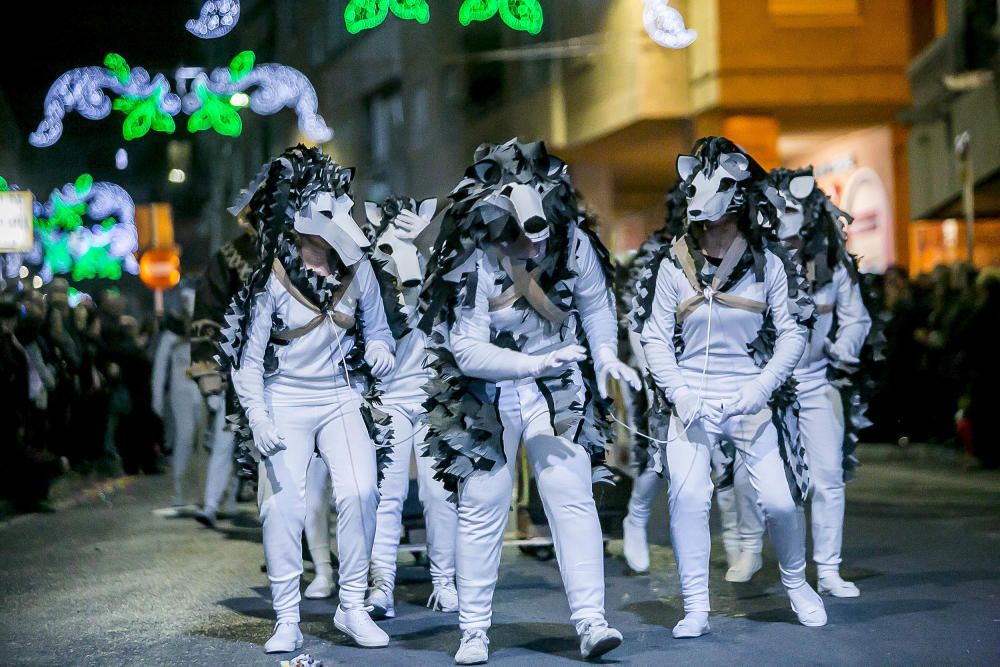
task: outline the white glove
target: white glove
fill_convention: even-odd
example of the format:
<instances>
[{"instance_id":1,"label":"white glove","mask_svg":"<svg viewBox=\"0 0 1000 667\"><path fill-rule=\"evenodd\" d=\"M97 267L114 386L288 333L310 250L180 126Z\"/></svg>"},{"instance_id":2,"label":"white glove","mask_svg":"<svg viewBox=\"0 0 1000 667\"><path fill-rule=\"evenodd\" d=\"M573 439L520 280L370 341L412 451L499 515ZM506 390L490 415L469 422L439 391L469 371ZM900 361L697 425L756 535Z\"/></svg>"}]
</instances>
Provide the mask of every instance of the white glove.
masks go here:
<instances>
[{"instance_id":1,"label":"white glove","mask_svg":"<svg viewBox=\"0 0 1000 667\"><path fill-rule=\"evenodd\" d=\"M419 236L430 224L431 220L420 215L414 211L406 210L402 210L395 218L394 223L398 230L397 237L403 240L412 240Z\"/></svg>"},{"instance_id":2,"label":"white glove","mask_svg":"<svg viewBox=\"0 0 1000 667\"><path fill-rule=\"evenodd\" d=\"M579 345L567 345L567 346L557 349L543 356L536 355L537 365L534 371L533 375L539 375L548 374L553 371L561 370L575 363L583 361L586 357L586 349Z\"/></svg>"},{"instance_id":3,"label":"white glove","mask_svg":"<svg viewBox=\"0 0 1000 667\"><path fill-rule=\"evenodd\" d=\"M705 416L704 407L703 402L697 394L686 387L684 387L674 392L672 400L673 405L676 415L686 427L690 427L693 422Z\"/></svg>"},{"instance_id":4,"label":"white glove","mask_svg":"<svg viewBox=\"0 0 1000 667\"><path fill-rule=\"evenodd\" d=\"M758 413L766 407L770 395L758 377L742 385L735 396L729 401L723 403L721 418L724 421L739 415L750 415Z\"/></svg>"},{"instance_id":5,"label":"white glove","mask_svg":"<svg viewBox=\"0 0 1000 667\"><path fill-rule=\"evenodd\" d=\"M367 346L365 353L365 361L370 366L372 374L377 378L381 379L386 377L394 370L396 361L394 355L384 343L377 342Z\"/></svg>"},{"instance_id":6,"label":"white glove","mask_svg":"<svg viewBox=\"0 0 1000 667\"><path fill-rule=\"evenodd\" d=\"M861 364L860 359L851 355L845 350L843 346L828 339L824 339L824 350L827 356L832 360L841 364L852 366Z\"/></svg>"},{"instance_id":7,"label":"white glove","mask_svg":"<svg viewBox=\"0 0 1000 667\"><path fill-rule=\"evenodd\" d=\"M264 420L251 425L251 430L253 435L254 443L259 452L264 456L270 456L287 448L281 435L274 424L269 420Z\"/></svg>"},{"instance_id":8,"label":"white glove","mask_svg":"<svg viewBox=\"0 0 1000 667\"><path fill-rule=\"evenodd\" d=\"M642 387L641 381L638 375L631 367L619 360L611 348L602 346L597 353L596 366L598 386L602 398L606 398L608 394L607 385L609 377L622 382L628 383L634 390L639 391Z\"/></svg>"},{"instance_id":9,"label":"white glove","mask_svg":"<svg viewBox=\"0 0 1000 667\"><path fill-rule=\"evenodd\" d=\"M224 398L219 394L212 394L207 396L206 397L206 403L210 411L217 413L224 408Z\"/></svg>"}]
</instances>

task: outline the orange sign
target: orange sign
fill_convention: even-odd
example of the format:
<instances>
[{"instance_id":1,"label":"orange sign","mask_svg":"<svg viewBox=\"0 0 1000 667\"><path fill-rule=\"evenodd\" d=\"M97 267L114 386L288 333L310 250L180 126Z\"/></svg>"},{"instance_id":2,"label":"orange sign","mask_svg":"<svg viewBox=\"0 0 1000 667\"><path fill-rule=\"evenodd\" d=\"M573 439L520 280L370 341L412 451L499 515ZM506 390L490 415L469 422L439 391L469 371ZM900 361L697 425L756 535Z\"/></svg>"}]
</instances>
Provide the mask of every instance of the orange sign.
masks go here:
<instances>
[{"instance_id":1,"label":"orange sign","mask_svg":"<svg viewBox=\"0 0 1000 667\"><path fill-rule=\"evenodd\" d=\"M142 254L139 264L140 278L145 285L151 289L158 289L162 290L169 289L177 285L180 280L180 262L178 252L173 248L154 248L146 251Z\"/></svg>"}]
</instances>

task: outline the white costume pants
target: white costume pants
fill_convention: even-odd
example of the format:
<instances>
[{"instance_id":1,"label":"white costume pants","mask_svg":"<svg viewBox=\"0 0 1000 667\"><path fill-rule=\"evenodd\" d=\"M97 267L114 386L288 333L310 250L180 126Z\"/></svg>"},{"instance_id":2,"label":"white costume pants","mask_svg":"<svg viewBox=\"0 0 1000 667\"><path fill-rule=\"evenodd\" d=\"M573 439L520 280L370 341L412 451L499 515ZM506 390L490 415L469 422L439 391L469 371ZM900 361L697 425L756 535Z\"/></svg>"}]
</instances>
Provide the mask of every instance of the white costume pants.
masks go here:
<instances>
[{"instance_id":1,"label":"white costume pants","mask_svg":"<svg viewBox=\"0 0 1000 667\"><path fill-rule=\"evenodd\" d=\"M646 468L634 479L633 488L628 505L628 515L635 525L645 527L647 526L653 503L664 480L653 470Z\"/></svg>"},{"instance_id":2,"label":"white costume pants","mask_svg":"<svg viewBox=\"0 0 1000 667\"><path fill-rule=\"evenodd\" d=\"M713 490L711 475L713 449L725 438L736 446L735 468L744 468L750 483L757 492L778 557L782 582L788 588L795 588L805 582L805 548L804 525L791 493L778 447L777 432L771 421L771 412L766 409L756 415L735 417L723 423L721 429L698 419L685 432L683 424L676 418L672 419L667 455L670 479L669 498L671 537L678 567L685 612L710 612L708 582L710 547L709 514Z\"/></svg>"},{"instance_id":3,"label":"white costume pants","mask_svg":"<svg viewBox=\"0 0 1000 667\"><path fill-rule=\"evenodd\" d=\"M843 463L843 442L845 425L840 393L831 385L825 383L800 393L798 398L800 407L798 426L807 457L812 485L811 508L811 523L814 553L813 558L819 568L838 568L841 562L845 505L845 485ZM763 517L753 486L737 475L732 491L735 497L735 513L729 520L738 523L739 540L743 550L761 552L764 529Z\"/></svg>"},{"instance_id":4,"label":"white costume pants","mask_svg":"<svg viewBox=\"0 0 1000 667\"><path fill-rule=\"evenodd\" d=\"M235 508L237 485L237 481L233 473L234 463L235 434L226 428L227 423L225 409L220 409L212 414L212 446L207 469L204 500L204 511L213 514L218 511L225 497L227 512Z\"/></svg>"},{"instance_id":5,"label":"white costume pants","mask_svg":"<svg viewBox=\"0 0 1000 667\"><path fill-rule=\"evenodd\" d=\"M277 621L299 622L299 579L303 569L301 542L307 514L307 480L314 449L318 450L329 470L333 488L337 499L340 602L344 608L362 608L364 604L378 501L376 459L375 450L360 412L360 398L352 389L338 389L326 405L270 406L270 415L284 439L286 449L263 459L260 466L261 504L265 555Z\"/></svg>"},{"instance_id":6,"label":"white costume pants","mask_svg":"<svg viewBox=\"0 0 1000 667\"><path fill-rule=\"evenodd\" d=\"M195 383L188 379L183 385L177 387L171 386L167 396L171 413L172 426L171 433L173 448L171 464L174 484L174 504L185 504L184 483L197 440L202 411L203 399Z\"/></svg>"},{"instance_id":7,"label":"white costume pants","mask_svg":"<svg viewBox=\"0 0 1000 667\"><path fill-rule=\"evenodd\" d=\"M372 576L394 586L396 574L397 552L400 539L402 511L409 487L410 458L416 453L419 495L423 506L427 535L427 549L432 580L436 583L453 582L455 574L455 548L458 520L458 513L442 483L434 479L434 459L420 455L427 432L422 404L383 405L382 410L390 415L392 421L393 443L391 462L385 471L381 487L374 547L372 554Z\"/></svg>"},{"instance_id":8,"label":"white costume pants","mask_svg":"<svg viewBox=\"0 0 1000 667\"><path fill-rule=\"evenodd\" d=\"M733 553L746 552L758 554L762 552L765 529L764 515L750 481L745 466L736 469L732 486L717 490L717 503L721 518L723 542L727 551Z\"/></svg>"},{"instance_id":9,"label":"white costume pants","mask_svg":"<svg viewBox=\"0 0 1000 667\"><path fill-rule=\"evenodd\" d=\"M814 548L813 559L821 570L824 566L839 567L841 560L845 506L845 484L843 462L843 443L845 427L842 402L838 391L831 385L825 384L799 396L800 409L799 420L802 442L805 447L812 480L811 513L812 534Z\"/></svg>"},{"instance_id":10,"label":"white costume pants","mask_svg":"<svg viewBox=\"0 0 1000 667\"><path fill-rule=\"evenodd\" d=\"M487 629L491 624L493 594L497 580L503 537L511 505L515 463L519 444L523 440L548 520L573 621L579 625L581 621L604 618L604 563L602 534L592 491L590 456L584 448L568 440L554 436L547 402L533 381L503 385L499 403L506 463L488 471L474 471L461 485L459 492L457 562L457 584L460 607L459 620L461 629Z\"/></svg>"}]
</instances>

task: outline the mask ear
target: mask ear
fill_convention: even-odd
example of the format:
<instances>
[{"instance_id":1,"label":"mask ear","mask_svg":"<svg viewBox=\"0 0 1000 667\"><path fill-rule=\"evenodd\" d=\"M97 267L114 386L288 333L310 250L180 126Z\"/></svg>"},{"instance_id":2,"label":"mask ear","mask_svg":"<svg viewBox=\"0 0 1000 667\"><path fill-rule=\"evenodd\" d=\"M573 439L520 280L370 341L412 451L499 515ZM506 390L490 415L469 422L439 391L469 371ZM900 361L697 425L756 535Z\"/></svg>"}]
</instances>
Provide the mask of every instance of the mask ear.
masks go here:
<instances>
[{"instance_id":1,"label":"mask ear","mask_svg":"<svg viewBox=\"0 0 1000 667\"><path fill-rule=\"evenodd\" d=\"M813 191L816 185L815 178L809 175L801 175L790 180L789 187L790 193L795 197L800 200L806 199Z\"/></svg>"},{"instance_id":2,"label":"mask ear","mask_svg":"<svg viewBox=\"0 0 1000 667\"><path fill-rule=\"evenodd\" d=\"M428 220L432 220L437 210L437 202L436 198L430 198L420 202L417 211L418 215Z\"/></svg>"},{"instance_id":3,"label":"mask ear","mask_svg":"<svg viewBox=\"0 0 1000 667\"><path fill-rule=\"evenodd\" d=\"M741 181L750 177L749 168L749 161L746 156L738 153L726 153L721 156L719 162L721 167L737 181Z\"/></svg>"},{"instance_id":4,"label":"mask ear","mask_svg":"<svg viewBox=\"0 0 1000 667\"><path fill-rule=\"evenodd\" d=\"M469 177L488 185L494 185L500 181L501 173L501 169L499 164L493 160L482 160L476 163L469 168L466 174Z\"/></svg>"},{"instance_id":5,"label":"mask ear","mask_svg":"<svg viewBox=\"0 0 1000 667\"><path fill-rule=\"evenodd\" d=\"M355 168L353 167L341 169L338 178L338 183L344 190L348 189L355 176Z\"/></svg>"},{"instance_id":6,"label":"mask ear","mask_svg":"<svg viewBox=\"0 0 1000 667\"><path fill-rule=\"evenodd\" d=\"M366 218L369 223L375 226L380 225L382 218L382 211L380 206L376 202L365 201L365 208Z\"/></svg>"},{"instance_id":7,"label":"mask ear","mask_svg":"<svg viewBox=\"0 0 1000 667\"><path fill-rule=\"evenodd\" d=\"M699 159L693 156L683 155L679 155L676 162L676 167L679 177L684 181L690 181L694 174L695 174L701 163Z\"/></svg>"}]
</instances>

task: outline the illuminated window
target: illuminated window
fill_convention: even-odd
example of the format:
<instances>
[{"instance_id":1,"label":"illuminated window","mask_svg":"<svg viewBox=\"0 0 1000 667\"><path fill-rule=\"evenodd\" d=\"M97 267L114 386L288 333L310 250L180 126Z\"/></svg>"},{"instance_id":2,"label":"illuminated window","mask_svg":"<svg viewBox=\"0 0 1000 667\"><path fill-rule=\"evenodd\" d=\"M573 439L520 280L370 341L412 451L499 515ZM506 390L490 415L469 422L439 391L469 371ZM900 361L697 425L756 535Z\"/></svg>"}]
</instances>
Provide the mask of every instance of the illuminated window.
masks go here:
<instances>
[{"instance_id":1,"label":"illuminated window","mask_svg":"<svg viewBox=\"0 0 1000 667\"><path fill-rule=\"evenodd\" d=\"M767 0L768 14L774 18L776 23L781 26L800 27L828 27L858 25L861 21L860 0Z\"/></svg>"}]
</instances>

